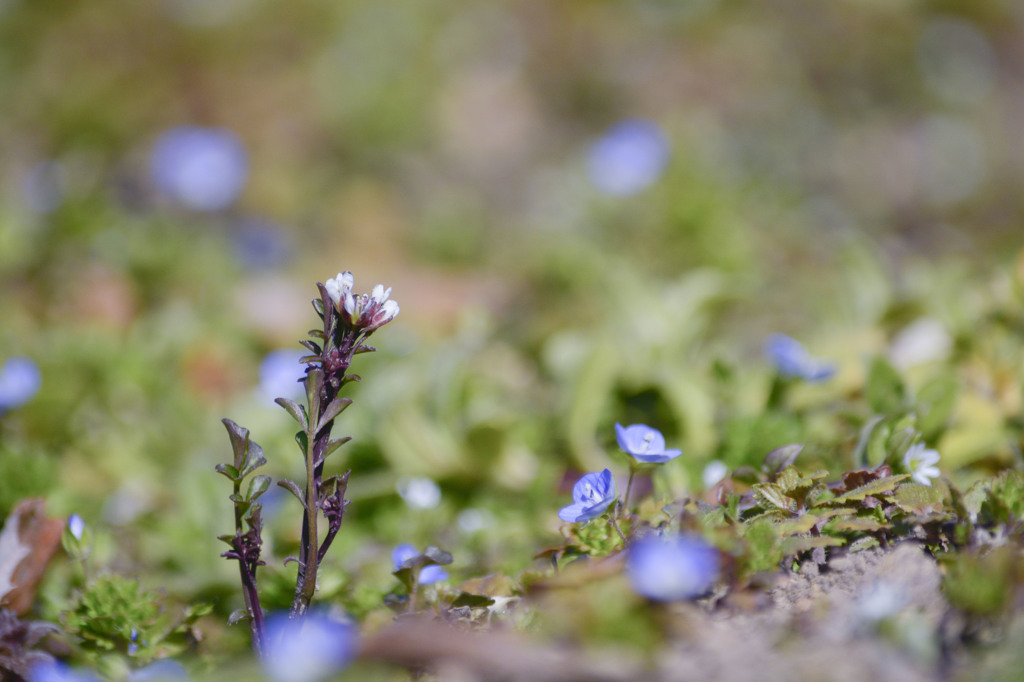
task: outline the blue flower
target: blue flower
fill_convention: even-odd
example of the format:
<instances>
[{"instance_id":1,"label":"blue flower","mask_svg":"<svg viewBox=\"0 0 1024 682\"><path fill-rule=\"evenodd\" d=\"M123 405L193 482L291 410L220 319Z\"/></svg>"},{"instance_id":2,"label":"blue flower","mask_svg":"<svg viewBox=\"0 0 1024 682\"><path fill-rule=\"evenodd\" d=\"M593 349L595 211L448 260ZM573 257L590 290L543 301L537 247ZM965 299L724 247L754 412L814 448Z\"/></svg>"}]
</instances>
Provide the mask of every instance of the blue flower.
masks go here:
<instances>
[{"instance_id":1,"label":"blue flower","mask_svg":"<svg viewBox=\"0 0 1024 682\"><path fill-rule=\"evenodd\" d=\"M573 523L589 521L601 515L616 498L617 493L613 476L608 468L603 471L585 474L575 484L572 492L574 503L564 507L558 513L559 518L566 522Z\"/></svg>"},{"instance_id":2,"label":"blue flower","mask_svg":"<svg viewBox=\"0 0 1024 682\"><path fill-rule=\"evenodd\" d=\"M352 625L335 620L323 615L313 614L291 620L286 613L277 613L268 618L266 625L266 654L263 659L264 668L270 678L276 682L314 682L329 678L348 664L357 653L357 629Z\"/></svg>"},{"instance_id":3,"label":"blue flower","mask_svg":"<svg viewBox=\"0 0 1024 682\"><path fill-rule=\"evenodd\" d=\"M430 564L422 568L417 579L418 585L427 585L446 580L449 578L449 574L441 565L435 564ZM393 570L398 571L406 561L420 556L420 552L412 545L407 543L403 543L396 546L393 550L391 555L393 566Z\"/></svg>"},{"instance_id":4,"label":"blue flower","mask_svg":"<svg viewBox=\"0 0 1024 682\"><path fill-rule=\"evenodd\" d=\"M41 384L41 373L35 362L27 357L10 357L0 369L0 414L24 405L33 398L38 391Z\"/></svg>"},{"instance_id":5,"label":"blue flower","mask_svg":"<svg viewBox=\"0 0 1024 682\"><path fill-rule=\"evenodd\" d=\"M626 562L626 572L635 592L649 599L660 601L672 601L696 598L708 591L718 576L720 560L718 551L698 537L682 535L676 535L671 537L650 536L639 540L630 545Z\"/></svg>"},{"instance_id":6,"label":"blue flower","mask_svg":"<svg viewBox=\"0 0 1024 682\"><path fill-rule=\"evenodd\" d=\"M184 667L178 662L168 658L164 658L136 670L128 675L126 682L166 682L174 680L188 680L189 676Z\"/></svg>"},{"instance_id":7,"label":"blue flower","mask_svg":"<svg viewBox=\"0 0 1024 682\"><path fill-rule=\"evenodd\" d=\"M670 154L668 141L661 129L652 121L641 119L626 119L612 126L590 149L587 161L588 176L593 185L601 192L613 196L629 196L641 191L655 182L662 174L667 166Z\"/></svg>"},{"instance_id":8,"label":"blue flower","mask_svg":"<svg viewBox=\"0 0 1024 682\"><path fill-rule=\"evenodd\" d=\"M271 405L277 397L298 398L303 394L303 388L301 382L306 374L306 365L299 362L301 358L311 353L298 349L280 349L269 352L260 363L259 372L260 392Z\"/></svg>"},{"instance_id":9,"label":"blue flower","mask_svg":"<svg viewBox=\"0 0 1024 682\"><path fill-rule=\"evenodd\" d=\"M173 201L193 210L205 212L222 210L231 206L244 188L248 175L248 161L245 149L235 134L223 129L183 126L166 131L156 142L150 160L150 171L153 182L159 191Z\"/></svg>"},{"instance_id":10,"label":"blue flower","mask_svg":"<svg viewBox=\"0 0 1024 682\"><path fill-rule=\"evenodd\" d=\"M790 377L798 377L810 382L818 382L830 378L836 371L834 364L812 357L800 343L792 338L783 334L773 334L765 341L764 350L765 357L774 364L780 375Z\"/></svg>"},{"instance_id":11,"label":"blue flower","mask_svg":"<svg viewBox=\"0 0 1024 682\"><path fill-rule=\"evenodd\" d=\"M642 463L664 463L682 454L682 449L665 449L665 440L662 434L657 430L642 424L636 424L626 427L616 423L615 427L618 443L621 449Z\"/></svg>"},{"instance_id":12,"label":"blue flower","mask_svg":"<svg viewBox=\"0 0 1024 682\"><path fill-rule=\"evenodd\" d=\"M52 661L38 664L32 667L29 673L29 682L99 682L100 678L88 672L77 671L62 663Z\"/></svg>"}]
</instances>

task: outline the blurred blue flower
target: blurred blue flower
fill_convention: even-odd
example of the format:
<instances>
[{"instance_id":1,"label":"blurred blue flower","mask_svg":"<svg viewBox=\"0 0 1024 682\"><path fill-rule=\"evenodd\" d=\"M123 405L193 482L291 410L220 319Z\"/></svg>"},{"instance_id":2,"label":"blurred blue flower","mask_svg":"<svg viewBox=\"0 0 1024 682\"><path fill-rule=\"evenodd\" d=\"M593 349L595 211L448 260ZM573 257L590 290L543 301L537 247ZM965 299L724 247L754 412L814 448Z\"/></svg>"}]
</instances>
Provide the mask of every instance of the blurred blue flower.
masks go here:
<instances>
[{"instance_id":1,"label":"blurred blue flower","mask_svg":"<svg viewBox=\"0 0 1024 682\"><path fill-rule=\"evenodd\" d=\"M276 613L268 618L266 624L266 655L263 660L264 668L270 678L276 682L314 682L328 678L347 665L356 654L358 633L353 625L335 620L323 615L311 614L301 618L291 619L284 613Z\"/></svg>"},{"instance_id":2,"label":"blurred blue flower","mask_svg":"<svg viewBox=\"0 0 1024 682\"><path fill-rule=\"evenodd\" d=\"M440 565L432 564L423 567L418 577L418 584L423 585L427 585L446 580L449 578L449 573Z\"/></svg>"},{"instance_id":3,"label":"blurred blue flower","mask_svg":"<svg viewBox=\"0 0 1024 682\"><path fill-rule=\"evenodd\" d=\"M29 675L29 682L101 682L99 677L87 671L77 671L62 663L56 662L49 662L36 665L31 668Z\"/></svg>"},{"instance_id":4,"label":"blurred blue flower","mask_svg":"<svg viewBox=\"0 0 1024 682\"><path fill-rule=\"evenodd\" d=\"M613 196L630 196L653 184L662 174L667 167L670 155L669 142L659 126L652 121L643 119L626 119L612 126L590 149L587 161L588 176L593 185L601 192Z\"/></svg>"},{"instance_id":5,"label":"blurred blue flower","mask_svg":"<svg viewBox=\"0 0 1024 682\"><path fill-rule=\"evenodd\" d=\"M85 529L85 522L77 513L70 515L67 521L67 526L72 536L77 540L81 540Z\"/></svg>"},{"instance_id":6,"label":"blurred blue flower","mask_svg":"<svg viewBox=\"0 0 1024 682\"><path fill-rule=\"evenodd\" d=\"M423 585L427 585L449 579L449 575L442 565L434 564L430 564L422 568L417 579L418 584ZM394 571L398 571L407 560L420 556L420 552L412 545L407 543L403 543L396 546L393 550L391 555Z\"/></svg>"},{"instance_id":7,"label":"blurred blue flower","mask_svg":"<svg viewBox=\"0 0 1024 682\"><path fill-rule=\"evenodd\" d=\"M610 470L605 469L601 472L594 472L583 475L575 484L572 492L574 503L564 507L558 513L559 518L566 522L573 523L589 521L601 515L617 497L615 482Z\"/></svg>"},{"instance_id":8,"label":"blurred blue flower","mask_svg":"<svg viewBox=\"0 0 1024 682\"><path fill-rule=\"evenodd\" d=\"M159 191L170 199L193 210L206 212L226 209L234 203L244 187L248 176L248 160L245 148L234 134L224 129L183 126L166 131L156 142L150 160L150 172L152 180Z\"/></svg>"},{"instance_id":9,"label":"blurred blue flower","mask_svg":"<svg viewBox=\"0 0 1024 682\"><path fill-rule=\"evenodd\" d=\"M259 372L259 391L271 404L277 397L298 398L303 394L304 390L301 380L305 377L306 366L298 361L310 352L298 349L279 349L268 353L260 363Z\"/></svg>"},{"instance_id":10,"label":"blurred blue flower","mask_svg":"<svg viewBox=\"0 0 1024 682\"><path fill-rule=\"evenodd\" d=\"M130 673L127 678L126 682L163 682L189 679L189 675L182 664L172 659L165 658L154 662Z\"/></svg>"},{"instance_id":11,"label":"blurred blue flower","mask_svg":"<svg viewBox=\"0 0 1024 682\"><path fill-rule=\"evenodd\" d=\"M232 223L231 240L232 250L237 259L247 268L260 271L280 266L288 261L292 254L292 246L288 237L280 226L271 221L254 217L246 217Z\"/></svg>"},{"instance_id":12,"label":"blurred blue flower","mask_svg":"<svg viewBox=\"0 0 1024 682\"><path fill-rule=\"evenodd\" d=\"M772 334L765 342L763 351L767 359L773 363L780 375L790 377L798 377L810 382L818 382L830 378L836 371L835 365L826 361L812 357L800 343L792 338L783 334Z\"/></svg>"},{"instance_id":13,"label":"blurred blue flower","mask_svg":"<svg viewBox=\"0 0 1024 682\"><path fill-rule=\"evenodd\" d=\"M616 423L615 427L617 439L620 448L642 463L664 463L682 454L682 449L665 449L665 439L659 431L643 424L636 424L626 427Z\"/></svg>"},{"instance_id":14,"label":"blurred blue flower","mask_svg":"<svg viewBox=\"0 0 1024 682\"><path fill-rule=\"evenodd\" d=\"M39 368L31 358L18 356L9 358L0 369L0 414L24 405L32 399L39 390L42 378Z\"/></svg>"},{"instance_id":15,"label":"blurred blue flower","mask_svg":"<svg viewBox=\"0 0 1024 682\"><path fill-rule=\"evenodd\" d=\"M626 563L626 572L635 592L649 599L660 601L671 601L696 598L708 591L718 576L720 560L718 551L698 537L681 535L668 537L651 536L640 539L629 546Z\"/></svg>"}]
</instances>

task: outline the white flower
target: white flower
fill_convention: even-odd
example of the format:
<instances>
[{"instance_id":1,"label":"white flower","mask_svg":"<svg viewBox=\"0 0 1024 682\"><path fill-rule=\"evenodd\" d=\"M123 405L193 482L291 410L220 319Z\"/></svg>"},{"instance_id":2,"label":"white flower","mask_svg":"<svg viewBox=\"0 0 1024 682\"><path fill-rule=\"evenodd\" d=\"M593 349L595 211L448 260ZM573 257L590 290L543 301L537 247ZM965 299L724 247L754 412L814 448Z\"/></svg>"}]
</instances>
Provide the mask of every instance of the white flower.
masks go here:
<instances>
[{"instance_id":1,"label":"white flower","mask_svg":"<svg viewBox=\"0 0 1024 682\"><path fill-rule=\"evenodd\" d=\"M935 449L926 449L924 443L915 443L906 452L903 459L903 464L914 480L923 485L931 486L931 479L939 477L941 472L936 465L941 457Z\"/></svg>"},{"instance_id":2,"label":"white flower","mask_svg":"<svg viewBox=\"0 0 1024 682\"><path fill-rule=\"evenodd\" d=\"M441 501L441 491L437 484L431 479L426 477L412 477L399 479L396 487L398 492L408 506L414 509L428 509L435 508Z\"/></svg>"},{"instance_id":3,"label":"white flower","mask_svg":"<svg viewBox=\"0 0 1024 682\"><path fill-rule=\"evenodd\" d=\"M351 295L351 290L354 284L354 278L351 272L347 271L341 273L340 271L335 278L326 280L325 287L329 295L336 305L341 303L342 299Z\"/></svg>"}]
</instances>

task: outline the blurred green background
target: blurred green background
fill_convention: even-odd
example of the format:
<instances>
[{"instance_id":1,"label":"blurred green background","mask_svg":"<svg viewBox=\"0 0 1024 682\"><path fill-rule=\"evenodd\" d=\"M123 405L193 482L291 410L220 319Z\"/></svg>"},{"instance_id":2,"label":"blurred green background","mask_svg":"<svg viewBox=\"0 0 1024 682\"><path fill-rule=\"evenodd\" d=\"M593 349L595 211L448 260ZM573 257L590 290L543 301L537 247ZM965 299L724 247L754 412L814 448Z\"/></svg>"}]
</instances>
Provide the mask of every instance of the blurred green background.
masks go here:
<instances>
[{"instance_id":1,"label":"blurred green background","mask_svg":"<svg viewBox=\"0 0 1024 682\"><path fill-rule=\"evenodd\" d=\"M351 269L359 292L383 281L403 312L374 338L381 352L356 359L364 379L337 429L354 437L333 466L353 468L350 515L330 556L322 591L358 609L394 587L387 554L397 541L442 545L455 553L454 579L529 566L534 552L557 539L557 508L567 502L566 471L625 465L614 445L614 422L652 424L686 453L653 482L666 496L700 491L703 466L717 458L731 467L756 463L774 446L796 441L834 472L846 467L866 414L856 408L870 356L885 354L906 376L912 392L942 380L958 387L955 415L928 435L946 473L969 477L1019 461L1024 272L1020 236L1024 202L1024 5L1009 0L761 3L716 1L552 2L179 0L92 3L4 0L0 2L0 359L27 355L41 367L42 389L28 404L0 416L0 517L25 495L46 495L52 514L80 513L97 532L97 560L184 600L215 599L221 616L240 604L234 571L214 538L232 527L227 485L212 469L231 456L221 416L251 428L276 475L301 476L290 420L261 388L261 363L270 351L293 347L313 324L314 283ZM828 384L796 387L786 411L764 409L772 375L760 346L773 331L791 334L840 367ZM268 549L276 566L298 543L298 506L282 496L269 521ZM295 567L280 570L282 605Z\"/></svg>"}]
</instances>

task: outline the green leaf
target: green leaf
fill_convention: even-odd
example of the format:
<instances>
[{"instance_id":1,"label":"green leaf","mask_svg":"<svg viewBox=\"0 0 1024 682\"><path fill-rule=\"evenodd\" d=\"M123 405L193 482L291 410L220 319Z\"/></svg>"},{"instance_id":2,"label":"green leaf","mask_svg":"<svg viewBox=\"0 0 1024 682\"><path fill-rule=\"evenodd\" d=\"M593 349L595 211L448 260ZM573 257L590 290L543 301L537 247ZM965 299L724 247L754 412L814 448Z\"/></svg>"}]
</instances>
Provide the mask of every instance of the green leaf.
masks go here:
<instances>
[{"instance_id":1,"label":"green leaf","mask_svg":"<svg viewBox=\"0 0 1024 682\"><path fill-rule=\"evenodd\" d=\"M298 445L304 458L308 450L308 443L309 443L307 434L303 431L300 431L295 434L295 439Z\"/></svg>"},{"instance_id":2,"label":"green leaf","mask_svg":"<svg viewBox=\"0 0 1024 682\"><path fill-rule=\"evenodd\" d=\"M298 423L304 431L308 431L308 417L304 406L300 405L294 401L284 397L279 397L274 401L279 405L285 409Z\"/></svg>"},{"instance_id":3,"label":"green leaf","mask_svg":"<svg viewBox=\"0 0 1024 682\"><path fill-rule=\"evenodd\" d=\"M787 496L777 484L771 483L762 483L760 484L755 484L752 488L753 495L759 506L766 510L770 510L774 509L790 513L795 513L797 509L797 501Z\"/></svg>"},{"instance_id":4,"label":"green leaf","mask_svg":"<svg viewBox=\"0 0 1024 682\"><path fill-rule=\"evenodd\" d=\"M923 385L917 396L917 411L919 418L919 429L924 440L928 442L934 442L946 429L952 416L959 395L960 387L959 381L954 376L944 375L935 378Z\"/></svg>"},{"instance_id":5,"label":"green leaf","mask_svg":"<svg viewBox=\"0 0 1024 682\"><path fill-rule=\"evenodd\" d=\"M862 500L869 496L882 494L890 492L895 489L896 485L900 482L910 477L910 474L899 474L875 479L844 494L827 501L820 503L833 505Z\"/></svg>"},{"instance_id":6,"label":"green leaf","mask_svg":"<svg viewBox=\"0 0 1024 682\"><path fill-rule=\"evenodd\" d=\"M238 471L234 466L222 463L215 466L215 470L233 481L239 481L241 478Z\"/></svg>"},{"instance_id":7,"label":"green leaf","mask_svg":"<svg viewBox=\"0 0 1024 682\"><path fill-rule=\"evenodd\" d=\"M328 442L324 450L323 457L325 459L342 445L350 441L351 437L345 437L332 440Z\"/></svg>"},{"instance_id":8,"label":"green leaf","mask_svg":"<svg viewBox=\"0 0 1024 682\"><path fill-rule=\"evenodd\" d=\"M298 484L291 480L285 479L277 481L277 485L286 489L293 493L293 495L297 498L304 508L306 508L306 504L302 490L299 488Z\"/></svg>"},{"instance_id":9,"label":"green leaf","mask_svg":"<svg viewBox=\"0 0 1024 682\"><path fill-rule=\"evenodd\" d=\"M464 606L474 608L487 607L491 606L495 603L494 599L485 595L473 594L461 592L451 604L452 607L462 607Z\"/></svg>"},{"instance_id":10,"label":"green leaf","mask_svg":"<svg viewBox=\"0 0 1024 682\"><path fill-rule=\"evenodd\" d=\"M789 444L777 448L769 453L765 458L762 468L762 472L772 479L779 473L794 463L803 448L803 445L797 444Z\"/></svg>"},{"instance_id":11,"label":"green leaf","mask_svg":"<svg viewBox=\"0 0 1024 682\"><path fill-rule=\"evenodd\" d=\"M332 420L336 417L353 402L351 399L338 397L333 400L325 409L318 422L314 433L318 433Z\"/></svg>"},{"instance_id":12,"label":"green leaf","mask_svg":"<svg viewBox=\"0 0 1024 682\"><path fill-rule=\"evenodd\" d=\"M246 620L250 618L249 612L245 609L237 609L230 614L227 621L227 625L232 626L243 620Z\"/></svg>"},{"instance_id":13,"label":"green leaf","mask_svg":"<svg viewBox=\"0 0 1024 682\"><path fill-rule=\"evenodd\" d=\"M895 504L903 511L916 514L925 514L943 509L943 492L936 486L926 486L915 482L909 481L899 485L896 489L894 497Z\"/></svg>"},{"instance_id":14,"label":"green leaf","mask_svg":"<svg viewBox=\"0 0 1024 682\"><path fill-rule=\"evenodd\" d=\"M311 367L307 369L307 375L304 383L309 413L317 416L320 412L320 396L323 385L323 369L319 367Z\"/></svg>"},{"instance_id":15,"label":"green leaf","mask_svg":"<svg viewBox=\"0 0 1024 682\"><path fill-rule=\"evenodd\" d=\"M856 468L863 468L868 466L868 451L875 432L884 421L884 417L879 415L871 418L861 428L858 441L853 454L853 461Z\"/></svg>"},{"instance_id":16,"label":"green leaf","mask_svg":"<svg viewBox=\"0 0 1024 682\"><path fill-rule=\"evenodd\" d=\"M250 479L248 488L245 499L250 502L254 501L264 493L270 487L272 480L270 476L264 475L257 475Z\"/></svg>"},{"instance_id":17,"label":"green leaf","mask_svg":"<svg viewBox=\"0 0 1024 682\"><path fill-rule=\"evenodd\" d=\"M876 413L887 415L895 414L904 406L906 399L906 390L902 379L896 369L886 360L880 356L876 356L873 360L869 369L866 390L866 399Z\"/></svg>"}]
</instances>

